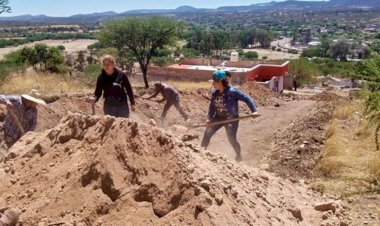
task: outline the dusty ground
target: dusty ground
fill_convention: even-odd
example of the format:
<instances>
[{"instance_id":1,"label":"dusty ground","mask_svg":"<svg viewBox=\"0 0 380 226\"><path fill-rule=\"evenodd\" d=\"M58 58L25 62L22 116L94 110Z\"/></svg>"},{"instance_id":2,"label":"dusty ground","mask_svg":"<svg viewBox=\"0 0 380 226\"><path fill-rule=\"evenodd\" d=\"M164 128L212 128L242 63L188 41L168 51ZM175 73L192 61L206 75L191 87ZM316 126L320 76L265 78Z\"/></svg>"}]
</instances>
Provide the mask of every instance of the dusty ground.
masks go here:
<instances>
[{"instance_id":1,"label":"dusty ground","mask_svg":"<svg viewBox=\"0 0 380 226\"><path fill-rule=\"evenodd\" d=\"M3 166L3 182L0 188L0 204L7 206L12 205L21 208L23 225L192 225L322 225L348 225L344 216L345 208L336 202L329 202L319 197L303 185L280 179L256 168L244 167L233 162L220 155L203 150L195 143L182 141L171 133L131 120L115 119L111 117L97 117L76 114L67 116L56 128L41 133L29 133L10 150L11 155Z\"/></svg>"},{"instance_id":2,"label":"dusty ground","mask_svg":"<svg viewBox=\"0 0 380 226\"><path fill-rule=\"evenodd\" d=\"M73 52L77 52L81 50L87 50L87 46L88 46L96 42L96 40L90 39L79 39L77 40L47 40L35 42L15 47L12 47L0 48L0 59L1 59L7 54L11 52L22 48L25 46L32 46L38 43L43 43L49 46L57 46L61 45L65 47L65 51L69 52L69 53Z\"/></svg>"},{"instance_id":3,"label":"dusty ground","mask_svg":"<svg viewBox=\"0 0 380 226\"><path fill-rule=\"evenodd\" d=\"M186 126L205 122L208 102L203 96L208 94L208 89L187 90L181 91L183 106L190 115L191 123L185 124L174 108L170 110L167 121L158 125L173 133L168 133L129 121L90 117L91 112L89 95L77 95L63 96L49 104L49 108L40 108L40 122L38 129L43 134L31 134L11 150L16 158L4 164L3 182L4 186L0 186L0 201L6 206L15 204L26 212L21 215L27 225L46 224L61 221L70 222L80 222L84 225L126 225L119 223L128 221L132 225L176 225L181 224L200 225L323 225L348 225L343 215L343 208L334 204L327 205L330 211L322 212L313 210L313 206L322 201L302 183L293 184L287 179L279 179L261 170L272 170L275 162L272 157L279 152L277 139L279 134L292 133L292 122L298 121L303 127L298 131L294 128L294 134L303 134L310 129L307 123L299 120L319 109L321 100L317 101L304 96L267 94L262 88L255 85L241 88L258 99L260 117L254 120L242 121L238 134L243 150L243 164L233 164L234 153L227 141L223 128L212 140L208 153L199 148L199 140L193 140L189 143L182 142L202 135L204 129L200 129L187 131ZM138 109L130 117L137 122L147 123L151 118L158 119L164 106L151 101L144 101L137 96ZM289 156L280 154L280 171L288 173L294 170L281 162ZM61 118L66 117L70 112L81 113L88 116L73 115L69 117L57 127ZM291 136L284 136L281 141L289 142L297 140ZM135 90L138 96L147 94L146 90ZM96 109L98 116L102 114L100 102ZM258 179L263 175L270 183ZM247 113L247 108L242 106L242 114ZM217 216L223 212L223 219ZM130 212L136 213L132 219ZM221 198L224 204L219 205ZM338 207L339 211L331 211ZM287 147L287 143L281 145ZM18 194L14 195L14 189Z\"/></svg>"}]
</instances>

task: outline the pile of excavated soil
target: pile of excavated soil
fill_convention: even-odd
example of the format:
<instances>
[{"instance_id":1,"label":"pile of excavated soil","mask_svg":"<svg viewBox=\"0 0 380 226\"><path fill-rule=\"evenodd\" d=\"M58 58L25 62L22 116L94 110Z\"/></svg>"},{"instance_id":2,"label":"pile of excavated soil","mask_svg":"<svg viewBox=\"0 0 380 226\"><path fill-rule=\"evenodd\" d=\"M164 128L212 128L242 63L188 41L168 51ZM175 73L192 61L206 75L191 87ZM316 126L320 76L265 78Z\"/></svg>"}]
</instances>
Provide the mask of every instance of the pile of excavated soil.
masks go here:
<instances>
[{"instance_id":1,"label":"pile of excavated soil","mask_svg":"<svg viewBox=\"0 0 380 226\"><path fill-rule=\"evenodd\" d=\"M193 143L185 142L168 132L131 120L73 114L64 119L54 129L39 133L27 133L10 151L7 161L0 166L0 209L11 206L21 209L22 225L113 225L294 225L348 225L344 216L344 208L336 202L326 202L302 185L292 183L255 168L250 168L229 161L223 156L206 151Z\"/></svg>"},{"instance_id":2,"label":"pile of excavated soil","mask_svg":"<svg viewBox=\"0 0 380 226\"><path fill-rule=\"evenodd\" d=\"M261 84L259 84L255 82L248 82L242 86L241 89L252 97L256 102L259 106L272 106L277 103L278 103L279 99L279 97L277 93L271 91L267 88Z\"/></svg>"},{"instance_id":3,"label":"pile of excavated soil","mask_svg":"<svg viewBox=\"0 0 380 226\"><path fill-rule=\"evenodd\" d=\"M293 122L286 128L277 132L275 136L275 147L271 157L273 162L272 164L271 171L283 177L297 179L313 177L313 170L321 155L321 152L325 141L324 130L325 125L331 120L335 105L331 102L326 102L326 103L310 110L309 114L299 118Z\"/></svg>"},{"instance_id":4,"label":"pile of excavated soil","mask_svg":"<svg viewBox=\"0 0 380 226\"><path fill-rule=\"evenodd\" d=\"M322 92L315 95L310 98L312 100L319 101L332 102L336 101L340 101L344 99L345 98L333 92L328 91L324 90L326 91L322 91Z\"/></svg>"}]
</instances>

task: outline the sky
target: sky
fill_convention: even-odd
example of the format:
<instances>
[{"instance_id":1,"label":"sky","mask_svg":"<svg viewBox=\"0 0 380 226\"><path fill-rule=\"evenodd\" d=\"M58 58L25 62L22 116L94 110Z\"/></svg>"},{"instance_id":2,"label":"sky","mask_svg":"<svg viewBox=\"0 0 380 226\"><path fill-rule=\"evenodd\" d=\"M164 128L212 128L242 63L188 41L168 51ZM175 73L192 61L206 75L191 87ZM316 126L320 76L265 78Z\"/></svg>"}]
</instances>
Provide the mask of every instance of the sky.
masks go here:
<instances>
[{"instance_id":1,"label":"sky","mask_svg":"<svg viewBox=\"0 0 380 226\"><path fill-rule=\"evenodd\" d=\"M40 15L42 14L50 16L68 16L76 14L84 14L98 12L114 11L117 12L124 12L128 10L139 9L173 9L179 6L188 5L199 8L216 8L220 6L248 5L258 3L269 2L273 0L186 0L133 0L135 1L127 0L53 0L9 0L12 9L12 13L5 13L1 15L2 17L7 16L13 16L29 14L36 15Z\"/></svg>"}]
</instances>

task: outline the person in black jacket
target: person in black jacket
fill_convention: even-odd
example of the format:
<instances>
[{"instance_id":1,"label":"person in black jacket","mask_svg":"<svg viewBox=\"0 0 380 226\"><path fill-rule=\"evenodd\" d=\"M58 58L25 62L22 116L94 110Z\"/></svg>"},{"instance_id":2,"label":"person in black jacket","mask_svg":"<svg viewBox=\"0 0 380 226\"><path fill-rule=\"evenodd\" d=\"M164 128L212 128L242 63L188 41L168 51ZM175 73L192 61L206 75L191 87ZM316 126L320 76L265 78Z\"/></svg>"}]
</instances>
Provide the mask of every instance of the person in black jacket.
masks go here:
<instances>
[{"instance_id":1,"label":"person in black jacket","mask_svg":"<svg viewBox=\"0 0 380 226\"><path fill-rule=\"evenodd\" d=\"M103 94L104 102L104 115L110 115L116 117L122 117L129 118L129 112L128 99L130 100L132 112L135 110L135 102L133 93L131 85L126 74L118 69L116 68L116 64L114 59L111 55L107 55L102 58L102 63L103 69L101 73L98 77L94 97L93 104L95 104L101 97Z\"/></svg>"}]
</instances>

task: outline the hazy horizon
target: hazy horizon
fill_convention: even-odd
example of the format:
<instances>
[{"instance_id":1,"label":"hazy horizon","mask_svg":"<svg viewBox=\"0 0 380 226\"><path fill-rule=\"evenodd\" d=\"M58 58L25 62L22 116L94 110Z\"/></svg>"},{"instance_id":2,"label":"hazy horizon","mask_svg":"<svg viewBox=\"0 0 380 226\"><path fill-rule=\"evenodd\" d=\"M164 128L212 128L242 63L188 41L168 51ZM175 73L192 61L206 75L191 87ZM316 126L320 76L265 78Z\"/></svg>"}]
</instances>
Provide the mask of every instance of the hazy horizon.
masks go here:
<instances>
[{"instance_id":1,"label":"hazy horizon","mask_svg":"<svg viewBox=\"0 0 380 226\"><path fill-rule=\"evenodd\" d=\"M105 12L110 11L114 11L118 13L130 10L143 9L174 9L180 6L187 5L198 8L217 8L223 6L236 6L247 5L270 2L274 0L236 0L232 2L225 0L211 0L213 1L195 0L190 1L182 0L175 1L173 0L164 0L160 1L148 0L135 1L131 3L126 3L120 0L109 0L105 1L97 0L92 0L90 5L88 2L81 1L67 0L58 4L55 3L51 0L35 0L31 1L27 0L10 0L10 5L12 9L12 13L4 13L0 15L2 17L11 17L29 14L34 15L42 15L64 17L79 14L85 14ZM283 0L278 0L278 2L285 1ZM309 0L312 1L321 1L319 0Z\"/></svg>"}]
</instances>

